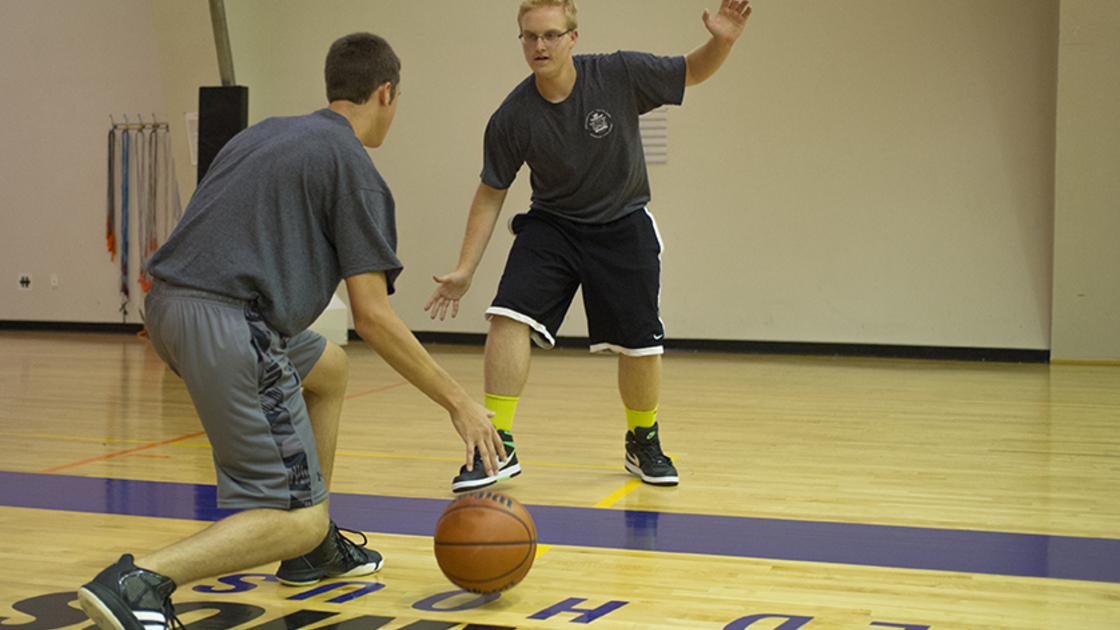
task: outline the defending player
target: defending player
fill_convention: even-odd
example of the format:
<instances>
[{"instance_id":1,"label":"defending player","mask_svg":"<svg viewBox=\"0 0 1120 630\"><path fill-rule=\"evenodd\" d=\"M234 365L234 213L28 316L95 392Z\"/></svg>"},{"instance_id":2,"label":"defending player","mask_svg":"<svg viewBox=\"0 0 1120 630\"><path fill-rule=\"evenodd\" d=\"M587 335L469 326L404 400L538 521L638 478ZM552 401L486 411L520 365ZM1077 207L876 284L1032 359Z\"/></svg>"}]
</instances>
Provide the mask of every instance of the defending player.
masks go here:
<instances>
[{"instance_id":1,"label":"defending player","mask_svg":"<svg viewBox=\"0 0 1120 630\"><path fill-rule=\"evenodd\" d=\"M661 450L656 417L660 394L663 327L659 315L661 241L651 214L646 209L650 194L639 130L639 115L666 104L681 104L685 88L705 81L724 63L752 11L748 0L723 0L715 16L705 10L701 19L712 37L683 57L662 57L630 51L605 55L572 55L578 38L576 6L572 0L526 0L519 6L518 21L524 56L533 74L516 87L492 116L485 132L483 173L471 207L457 269L436 279L438 285L425 307L433 317L455 316L486 248L512 182L522 163L530 166L532 191L531 210L513 217L509 226L516 235L496 296L487 312L490 324L485 353L486 408L496 412L493 421L505 443L507 460L496 476L477 466L462 468L452 484L454 492L483 487L520 473L511 433L513 416L530 368L530 341L550 349L577 288L582 286L592 351L613 351L619 355L618 384L627 419L625 467L650 485L677 485L679 473Z\"/></svg>"}]
</instances>

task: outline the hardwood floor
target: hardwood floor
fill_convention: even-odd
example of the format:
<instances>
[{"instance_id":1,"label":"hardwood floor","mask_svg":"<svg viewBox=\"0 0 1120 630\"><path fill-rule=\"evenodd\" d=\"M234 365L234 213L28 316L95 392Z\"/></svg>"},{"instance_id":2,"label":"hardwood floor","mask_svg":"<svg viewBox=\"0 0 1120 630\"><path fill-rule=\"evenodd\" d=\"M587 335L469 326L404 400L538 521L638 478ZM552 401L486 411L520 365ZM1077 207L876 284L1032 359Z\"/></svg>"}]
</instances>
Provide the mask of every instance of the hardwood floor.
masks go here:
<instances>
[{"instance_id":1,"label":"hardwood floor","mask_svg":"<svg viewBox=\"0 0 1120 630\"><path fill-rule=\"evenodd\" d=\"M269 579L276 566L181 586L174 597L182 621L196 630L329 628L333 630L471 628L596 628L808 630L871 628L1114 629L1120 620L1120 366L1017 364L690 353L667 353L660 417L662 444L681 472L681 486L660 489L639 483L622 468L624 417L616 386L616 359L574 350L534 351L532 372L513 429L524 474L494 487L525 503L536 520L542 550L526 580L512 590L488 599L460 592L440 574L432 553L431 533L463 457L462 444L445 414L360 343L345 346L352 364L334 477L332 511L341 526L363 531L388 560L378 575L293 589ZM0 627L36 630L90 627L73 603L75 590L124 552L143 554L202 528L222 514L213 509L214 474L208 443L181 382L142 339L126 335L0 332ZM436 360L481 400L481 348L431 345Z\"/></svg>"}]
</instances>

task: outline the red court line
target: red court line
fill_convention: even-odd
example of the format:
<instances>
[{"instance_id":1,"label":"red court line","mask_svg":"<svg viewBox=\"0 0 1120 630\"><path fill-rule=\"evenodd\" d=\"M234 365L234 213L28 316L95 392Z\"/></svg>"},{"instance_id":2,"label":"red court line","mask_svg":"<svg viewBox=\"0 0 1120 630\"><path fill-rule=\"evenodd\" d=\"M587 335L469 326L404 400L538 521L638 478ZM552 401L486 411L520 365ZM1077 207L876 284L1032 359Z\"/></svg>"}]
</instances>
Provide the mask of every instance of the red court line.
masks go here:
<instances>
[{"instance_id":1,"label":"red court line","mask_svg":"<svg viewBox=\"0 0 1120 630\"><path fill-rule=\"evenodd\" d=\"M160 442L154 443L139 447L64 465L40 471L42 473L52 473L86 464L105 460L157 447L200 436L205 435L204 431L199 432ZM348 399L384 391L409 384L407 380L398 383L367 391L351 395L345 398Z\"/></svg>"},{"instance_id":2,"label":"red court line","mask_svg":"<svg viewBox=\"0 0 1120 630\"><path fill-rule=\"evenodd\" d=\"M41 471L41 473L50 473L86 464L109 459L156 447L165 445L200 436L205 435L204 430L196 433L186 435L160 442L152 443L147 445L81 461L52 468Z\"/></svg>"},{"instance_id":3,"label":"red court line","mask_svg":"<svg viewBox=\"0 0 1120 630\"><path fill-rule=\"evenodd\" d=\"M358 397L380 392L409 384L410 383L406 380L394 384L375 389L346 396L345 399L347 400Z\"/></svg>"}]
</instances>

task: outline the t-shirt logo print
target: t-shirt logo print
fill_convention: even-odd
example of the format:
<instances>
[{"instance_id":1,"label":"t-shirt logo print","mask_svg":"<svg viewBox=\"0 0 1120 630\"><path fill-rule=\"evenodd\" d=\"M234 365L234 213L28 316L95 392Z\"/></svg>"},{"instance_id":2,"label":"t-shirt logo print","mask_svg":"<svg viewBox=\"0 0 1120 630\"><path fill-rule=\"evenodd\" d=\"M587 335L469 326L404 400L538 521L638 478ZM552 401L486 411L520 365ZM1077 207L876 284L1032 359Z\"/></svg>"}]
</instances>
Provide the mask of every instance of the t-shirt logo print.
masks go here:
<instances>
[{"instance_id":1,"label":"t-shirt logo print","mask_svg":"<svg viewBox=\"0 0 1120 630\"><path fill-rule=\"evenodd\" d=\"M613 123L610 114L604 110L600 109L596 109L589 113L585 122L585 128L593 138L601 138L607 136L613 128Z\"/></svg>"}]
</instances>

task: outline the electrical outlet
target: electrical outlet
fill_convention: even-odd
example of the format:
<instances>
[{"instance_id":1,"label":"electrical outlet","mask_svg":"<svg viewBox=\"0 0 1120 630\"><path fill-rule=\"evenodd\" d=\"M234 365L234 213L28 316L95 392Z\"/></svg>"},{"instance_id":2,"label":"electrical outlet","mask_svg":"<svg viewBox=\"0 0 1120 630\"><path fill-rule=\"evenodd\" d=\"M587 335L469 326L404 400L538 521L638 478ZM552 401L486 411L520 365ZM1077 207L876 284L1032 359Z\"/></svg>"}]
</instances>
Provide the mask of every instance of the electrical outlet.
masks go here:
<instances>
[{"instance_id":1,"label":"electrical outlet","mask_svg":"<svg viewBox=\"0 0 1120 630\"><path fill-rule=\"evenodd\" d=\"M32 274L19 274L17 280L19 289L28 291L32 289Z\"/></svg>"},{"instance_id":2,"label":"electrical outlet","mask_svg":"<svg viewBox=\"0 0 1120 630\"><path fill-rule=\"evenodd\" d=\"M57 273L53 273L50 277L50 284L53 289L57 289L59 285L59 279Z\"/></svg>"}]
</instances>

